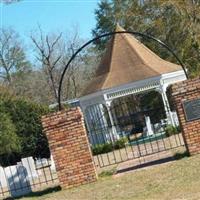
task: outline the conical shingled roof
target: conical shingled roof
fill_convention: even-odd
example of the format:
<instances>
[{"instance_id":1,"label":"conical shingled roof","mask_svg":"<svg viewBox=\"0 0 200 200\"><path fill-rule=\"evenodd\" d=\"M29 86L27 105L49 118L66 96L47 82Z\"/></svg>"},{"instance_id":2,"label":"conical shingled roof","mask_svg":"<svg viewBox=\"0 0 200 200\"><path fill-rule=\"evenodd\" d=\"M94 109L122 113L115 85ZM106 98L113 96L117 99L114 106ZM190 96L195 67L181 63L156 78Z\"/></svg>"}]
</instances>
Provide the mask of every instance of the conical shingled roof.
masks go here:
<instances>
[{"instance_id":1,"label":"conical shingled roof","mask_svg":"<svg viewBox=\"0 0 200 200\"><path fill-rule=\"evenodd\" d=\"M144 45L131 34L115 34L110 40L107 45L106 51L96 71L95 77L84 91L83 95L94 93L98 91L114 87L133 82L161 75L162 74L178 71L182 69L179 65L166 61L162 59ZM116 30L117 31L125 31L118 24Z\"/></svg>"}]
</instances>

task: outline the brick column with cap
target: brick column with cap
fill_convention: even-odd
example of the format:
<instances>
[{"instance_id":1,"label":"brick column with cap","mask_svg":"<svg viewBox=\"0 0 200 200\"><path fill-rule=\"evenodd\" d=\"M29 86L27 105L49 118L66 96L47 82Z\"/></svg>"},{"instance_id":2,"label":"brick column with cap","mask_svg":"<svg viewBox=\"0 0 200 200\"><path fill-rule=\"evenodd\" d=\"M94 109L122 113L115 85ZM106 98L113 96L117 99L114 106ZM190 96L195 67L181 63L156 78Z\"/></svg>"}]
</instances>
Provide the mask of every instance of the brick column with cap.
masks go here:
<instances>
[{"instance_id":1,"label":"brick column with cap","mask_svg":"<svg viewBox=\"0 0 200 200\"><path fill-rule=\"evenodd\" d=\"M197 79L191 79L178 83L174 84L170 89L172 101L174 103L179 119L182 132L186 147L190 155L192 155L200 153L200 78L195 78ZM185 105L185 111L184 108L184 104ZM186 111L187 108L188 111Z\"/></svg>"},{"instance_id":2,"label":"brick column with cap","mask_svg":"<svg viewBox=\"0 0 200 200\"><path fill-rule=\"evenodd\" d=\"M43 129L47 137L49 143L49 147L54 160L59 181L62 188L68 188L96 181L97 176L87 136L82 113L80 108L73 108L61 111L50 114L42 117L42 121Z\"/></svg>"}]
</instances>

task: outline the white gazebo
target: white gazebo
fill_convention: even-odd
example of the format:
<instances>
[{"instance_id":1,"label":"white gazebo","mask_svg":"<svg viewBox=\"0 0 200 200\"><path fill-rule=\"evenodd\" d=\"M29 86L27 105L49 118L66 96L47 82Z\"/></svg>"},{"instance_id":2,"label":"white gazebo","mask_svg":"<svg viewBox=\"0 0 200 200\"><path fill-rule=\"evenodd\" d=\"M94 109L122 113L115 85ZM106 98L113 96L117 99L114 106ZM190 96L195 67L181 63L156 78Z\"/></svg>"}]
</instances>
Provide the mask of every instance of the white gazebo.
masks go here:
<instances>
[{"instance_id":1,"label":"white gazebo","mask_svg":"<svg viewBox=\"0 0 200 200\"><path fill-rule=\"evenodd\" d=\"M91 120L95 121L98 116L103 116L105 112L106 107L110 121L114 138L118 138L119 137L114 124L114 119L115 117L110 110L112 101L118 98L133 94L143 93L142 92L155 90L161 94L167 118L167 123L175 126L176 123L173 114L170 109L169 103L166 92L168 86L177 82L185 80L186 78L185 74L181 66L164 60L162 59L143 44L132 35L127 33L123 34L115 34L110 40L107 45L106 50L96 71L95 77L93 78L91 82L84 91L83 96L78 99L84 115L89 133L93 129L90 124ZM103 117L100 120L101 125L107 123L105 118ZM119 26L117 26L116 31L125 31ZM106 139L106 132L105 137Z\"/></svg>"}]
</instances>

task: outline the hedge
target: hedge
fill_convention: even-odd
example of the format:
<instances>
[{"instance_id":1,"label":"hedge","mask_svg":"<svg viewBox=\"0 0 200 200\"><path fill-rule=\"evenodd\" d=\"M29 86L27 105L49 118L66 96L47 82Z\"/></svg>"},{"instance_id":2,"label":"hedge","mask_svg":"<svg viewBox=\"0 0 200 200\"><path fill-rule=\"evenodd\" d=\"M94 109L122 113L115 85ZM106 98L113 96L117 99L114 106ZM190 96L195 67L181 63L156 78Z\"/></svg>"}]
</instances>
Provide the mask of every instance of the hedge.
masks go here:
<instances>
[{"instance_id":1,"label":"hedge","mask_svg":"<svg viewBox=\"0 0 200 200\"><path fill-rule=\"evenodd\" d=\"M111 151L119 149L124 148L128 141L129 140L125 137L123 137L113 143L109 142L103 144L99 144L94 146L92 146L92 150L94 156L95 155L111 152Z\"/></svg>"}]
</instances>

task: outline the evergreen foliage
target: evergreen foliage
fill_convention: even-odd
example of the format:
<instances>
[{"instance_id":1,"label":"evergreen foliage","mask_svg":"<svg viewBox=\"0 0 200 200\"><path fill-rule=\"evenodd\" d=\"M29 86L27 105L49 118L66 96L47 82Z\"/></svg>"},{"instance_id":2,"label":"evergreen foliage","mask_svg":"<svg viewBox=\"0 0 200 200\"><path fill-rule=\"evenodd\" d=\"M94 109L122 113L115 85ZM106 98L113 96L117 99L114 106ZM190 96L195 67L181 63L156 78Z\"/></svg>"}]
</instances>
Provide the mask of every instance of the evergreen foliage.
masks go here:
<instances>
[{"instance_id":1,"label":"evergreen foliage","mask_svg":"<svg viewBox=\"0 0 200 200\"><path fill-rule=\"evenodd\" d=\"M14 96L11 92L7 92L2 89L0 95L0 113L4 113L1 115L9 116L5 122L6 123L5 127L9 127L8 132L10 136L10 140L12 148L5 148L5 151L1 153L6 154L17 153L18 155L17 157L26 157L30 156L37 157L49 157L49 151L47 137L43 134L42 129L41 120L41 116L48 113L49 111L48 107L38 104L32 102L28 100ZM0 126L0 131L3 131L4 126ZM5 141L1 137L0 143ZM15 148L19 146L19 140L20 142L20 149Z\"/></svg>"},{"instance_id":2,"label":"evergreen foliage","mask_svg":"<svg viewBox=\"0 0 200 200\"><path fill-rule=\"evenodd\" d=\"M21 150L20 146L20 142L19 138L16 133L16 129L10 118L8 114L2 113L0 113L0 155L9 154L10 154L13 152L18 152Z\"/></svg>"}]
</instances>

